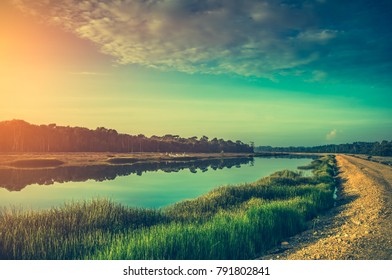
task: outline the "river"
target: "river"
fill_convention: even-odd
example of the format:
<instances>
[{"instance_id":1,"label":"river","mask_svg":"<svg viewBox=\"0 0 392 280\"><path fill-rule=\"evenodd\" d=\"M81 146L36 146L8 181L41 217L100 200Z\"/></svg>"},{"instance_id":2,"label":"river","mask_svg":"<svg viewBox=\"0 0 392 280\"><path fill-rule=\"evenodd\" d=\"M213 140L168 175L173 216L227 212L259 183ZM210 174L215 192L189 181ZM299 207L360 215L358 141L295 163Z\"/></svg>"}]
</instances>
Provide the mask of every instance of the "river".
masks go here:
<instances>
[{"instance_id":1,"label":"river","mask_svg":"<svg viewBox=\"0 0 392 280\"><path fill-rule=\"evenodd\" d=\"M113 166L99 166L41 169L6 169L0 170L0 207L13 207L25 209L44 209L63 205L68 202L88 200L94 198L108 198L115 202L137 207L158 208L186 199L192 199L220 186L251 182L280 170L287 169L297 171L297 167L308 164L311 160L310 158L259 158L222 159L185 162L166 162Z\"/></svg>"}]
</instances>

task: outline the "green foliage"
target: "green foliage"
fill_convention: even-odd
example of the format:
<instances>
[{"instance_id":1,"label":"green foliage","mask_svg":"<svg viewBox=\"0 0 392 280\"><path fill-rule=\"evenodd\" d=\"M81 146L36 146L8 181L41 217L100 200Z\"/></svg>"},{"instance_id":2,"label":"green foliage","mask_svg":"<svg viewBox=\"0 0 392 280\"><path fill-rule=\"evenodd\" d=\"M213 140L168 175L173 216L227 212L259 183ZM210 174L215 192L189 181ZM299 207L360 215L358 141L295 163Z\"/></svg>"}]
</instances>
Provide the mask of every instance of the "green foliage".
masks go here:
<instances>
[{"instance_id":1,"label":"green foliage","mask_svg":"<svg viewBox=\"0 0 392 280\"><path fill-rule=\"evenodd\" d=\"M273 244L277 244L283 237L293 234L303 229L305 225L304 220L299 210L293 210L298 199L265 204L253 205L245 211L220 212L209 221L201 224L194 224L172 223L168 225L159 225L152 228L139 231L119 237L108 250L99 252L93 258L102 259L246 259L253 258Z\"/></svg>"},{"instance_id":2,"label":"green foliage","mask_svg":"<svg viewBox=\"0 0 392 280\"><path fill-rule=\"evenodd\" d=\"M334 157L328 156L312 162L314 168L312 177L304 177L295 172L284 170L250 184L220 187L196 199L180 202L168 207L158 210L129 208L106 200L94 200L89 202L68 204L63 207L44 211L20 211L13 209L0 210L0 258L5 259L249 259L258 256L287 237L302 231L306 226L306 222L333 206L333 197L335 166Z\"/></svg>"}]
</instances>

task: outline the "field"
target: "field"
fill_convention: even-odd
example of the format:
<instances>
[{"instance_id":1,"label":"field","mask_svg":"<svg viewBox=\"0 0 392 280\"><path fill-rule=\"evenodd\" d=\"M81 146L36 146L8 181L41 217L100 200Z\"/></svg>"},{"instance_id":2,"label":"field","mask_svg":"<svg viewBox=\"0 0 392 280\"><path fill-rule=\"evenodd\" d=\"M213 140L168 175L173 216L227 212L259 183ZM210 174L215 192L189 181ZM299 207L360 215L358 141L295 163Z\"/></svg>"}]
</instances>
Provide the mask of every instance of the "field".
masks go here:
<instances>
[{"instance_id":1,"label":"field","mask_svg":"<svg viewBox=\"0 0 392 280\"><path fill-rule=\"evenodd\" d=\"M2 209L0 213L0 259L250 259L258 257L287 237L304 230L310 220L333 206L334 202L333 195L335 184L336 165L333 156L326 156L312 161L313 177L304 177L297 173L284 170L261 179L253 183L220 187L196 199L180 202L160 210L129 208L106 200L97 200L68 204L63 207L42 211L25 211L21 209Z\"/></svg>"}]
</instances>

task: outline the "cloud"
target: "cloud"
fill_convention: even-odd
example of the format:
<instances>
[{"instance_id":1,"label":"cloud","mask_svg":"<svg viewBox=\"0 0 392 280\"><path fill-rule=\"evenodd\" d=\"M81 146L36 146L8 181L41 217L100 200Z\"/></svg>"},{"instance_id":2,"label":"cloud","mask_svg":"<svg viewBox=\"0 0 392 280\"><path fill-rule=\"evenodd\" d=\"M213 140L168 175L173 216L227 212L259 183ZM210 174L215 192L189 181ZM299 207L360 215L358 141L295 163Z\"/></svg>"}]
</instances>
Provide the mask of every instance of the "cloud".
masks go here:
<instances>
[{"instance_id":1,"label":"cloud","mask_svg":"<svg viewBox=\"0 0 392 280\"><path fill-rule=\"evenodd\" d=\"M317 70L326 74L322 81L336 83L351 83L391 85L390 75L392 67L391 53L392 41L389 12L392 8L392 1L378 1L372 4L367 0L347 1L343 10L339 0L188 0L31 0L10 0L23 11L34 15L49 23L57 25L78 36L94 42L100 51L113 57L118 64L134 64L157 69L179 71L189 73L224 74L233 74L256 78L261 77L276 81L310 81Z\"/></svg>"},{"instance_id":2,"label":"cloud","mask_svg":"<svg viewBox=\"0 0 392 280\"><path fill-rule=\"evenodd\" d=\"M337 31L333 30L329 30L325 29L326 30L307 30L303 32L302 32L298 35L298 39L305 42L314 42L325 43L334 38L337 36Z\"/></svg>"},{"instance_id":3,"label":"cloud","mask_svg":"<svg viewBox=\"0 0 392 280\"><path fill-rule=\"evenodd\" d=\"M315 70L311 72L311 78L304 81L311 83L321 82L325 80L327 76L327 73L323 71L317 70Z\"/></svg>"},{"instance_id":4,"label":"cloud","mask_svg":"<svg viewBox=\"0 0 392 280\"><path fill-rule=\"evenodd\" d=\"M326 134L326 140L332 140L336 138L337 136L338 131L335 129L334 129L330 131Z\"/></svg>"},{"instance_id":5,"label":"cloud","mask_svg":"<svg viewBox=\"0 0 392 280\"><path fill-rule=\"evenodd\" d=\"M81 1L75 0L56 1L52 0L14 0L15 4L22 9L33 14L38 15L48 22L59 25L81 37L95 42L103 53L113 56L119 64L136 64L164 70L173 70L190 73L225 74L229 73L244 76L263 77L272 79L284 70L300 67L318 59L317 46L326 43L338 34L334 30L317 27L314 22L313 6L309 4L292 4L288 1L252 0L237 1L231 0L191 0L187 1L175 0L116 0L110 1L88 0Z\"/></svg>"}]
</instances>

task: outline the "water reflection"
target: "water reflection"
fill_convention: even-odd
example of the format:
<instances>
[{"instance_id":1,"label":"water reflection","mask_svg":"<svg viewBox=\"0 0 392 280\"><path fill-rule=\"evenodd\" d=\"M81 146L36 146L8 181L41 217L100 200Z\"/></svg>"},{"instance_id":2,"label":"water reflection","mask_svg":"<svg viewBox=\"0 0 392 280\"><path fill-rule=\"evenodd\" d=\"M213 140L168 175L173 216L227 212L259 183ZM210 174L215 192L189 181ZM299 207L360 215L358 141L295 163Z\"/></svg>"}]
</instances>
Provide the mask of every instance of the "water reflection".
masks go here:
<instances>
[{"instance_id":1,"label":"water reflection","mask_svg":"<svg viewBox=\"0 0 392 280\"><path fill-rule=\"evenodd\" d=\"M193 173L199 172L206 172L210 168L214 170L226 168L239 167L245 164L253 164L254 159L251 157L242 158L208 159L188 161L166 161L144 162L138 162L131 165L102 165L80 166L68 166L44 169L12 169L6 168L0 169L0 187L4 188L10 191L20 191L27 186L32 184L49 185L56 183L73 182L83 182L92 179L96 181L114 180L118 176L125 176L135 174L141 176L144 172L148 172L161 170L165 172L177 172L186 169Z\"/></svg>"}]
</instances>

